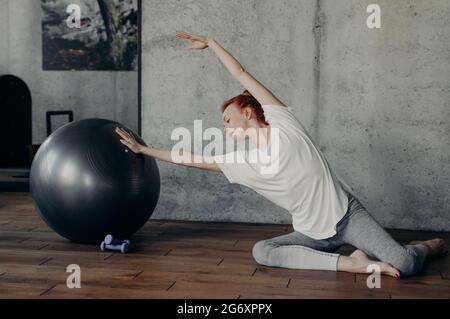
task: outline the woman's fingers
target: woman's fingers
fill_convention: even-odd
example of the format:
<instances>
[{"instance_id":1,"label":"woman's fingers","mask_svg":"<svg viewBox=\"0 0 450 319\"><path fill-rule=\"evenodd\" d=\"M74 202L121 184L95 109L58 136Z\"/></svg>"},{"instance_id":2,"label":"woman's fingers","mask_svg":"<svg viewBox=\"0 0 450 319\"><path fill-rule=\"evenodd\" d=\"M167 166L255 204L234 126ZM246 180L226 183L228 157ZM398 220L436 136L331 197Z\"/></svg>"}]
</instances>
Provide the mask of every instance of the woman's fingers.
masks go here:
<instances>
[{"instance_id":1,"label":"woman's fingers","mask_svg":"<svg viewBox=\"0 0 450 319\"><path fill-rule=\"evenodd\" d=\"M138 153L140 148L140 144L136 141L132 132L128 133L125 129L117 127L116 127L115 131L120 137L119 141L135 153Z\"/></svg>"},{"instance_id":2,"label":"woman's fingers","mask_svg":"<svg viewBox=\"0 0 450 319\"><path fill-rule=\"evenodd\" d=\"M120 137L121 137L125 139L126 137L126 136L123 131L122 131L118 128L117 127L116 132Z\"/></svg>"},{"instance_id":3,"label":"woman's fingers","mask_svg":"<svg viewBox=\"0 0 450 319\"><path fill-rule=\"evenodd\" d=\"M130 131L128 132L126 131L129 137L134 140L135 138L134 139L134 134Z\"/></svg>"},{"instance_id":4,"label":"woman's fingers","mask_svg":"<svg viewBox=\"0 0 450 319\"><path fill-rule=\"evenodd\" d=\"M121 140L122 143L129 148L132 149L133 144L125 140Z\"/></svg>"},{"instance_id":5,"label":"woman's fingers","mask_svg":"<svg viewBox=\"0 0 450 319\"><path fill-rule=\"evenodd\" d=\"M126 137L129 138L130 137L128 133L128 132L123 129L121 129L122 134Z\"/></svg>"},{"instance_id":6,"label":"woman's fingers","mask_svg":"<svg viewBox=\"0 0 450 319\"><path fill-rule=\"evenodd\" d=\"M123 134L120 130L116 128L115 133L116 131L116 135L117 134L122 138L124 138Z\"/></svg>"},{"instance_id":7,"label":"woman's fingers","mask_svg":"<svg viewBox=\"0 0 450 319\"><path fill-rule=\"evenodd\" d=\"M188 35L183 34L179 33L177 33L176 36L180 38L187 39L189 39Z\"/></svg>"},{"instance_id":8,"label":"woman's fingers","mask_svg":"<svg viewBox=\"0 0 450 319\"><path fill-rule=\"evenodd\" d=\"M185 32L181 31L177 31L176 34L177 36L188 39L193 35L191 35Z\"/></svg>"},{"instance_id":9,"label":"woman's fingers","mask_svg":"<svg viewBox=\"0 0 450 319\"><path fill-rule=\"evenodd\" d=\"M131 135L125 130L121 128L119 128L119 132L122 133L120 134L128 138L131 138Z\"/></svg>"},{"instance_id":10,"label":"woman's fingers","mask_svg":"<svg viewBox=\"0 0 450 319\"><path fill-rule=\"evenodd\" d=\"M204 39L202 37L187 33L185 32L181 32L179 31L175 34L178 36L182 38L191 40L192 41L199 41L204 42Z\"/></svg>"},{"instance_id":11,"label":"woman's fingers","mask_svg":"<svg viewBox=\"0 0 450 319\"><path fill-rule=\"evenodd\" d=\"M132 141L134 140L134 136L129 134L128 132L120 128L116 128L116 132L125 140L128 141Z\"/></svg>"},{"instance_id":12,"label":"woman's fingers","mask_svg":"<svg viewBox=\"0 0 450 319\"><path fill-rule=\"evenodd\" d=\"M137 145L126 141L127 140L120 139L120 142L126 146L128 148L135 153L139 152L138 151L138 147Z\"/></svg>"}]
</instances>

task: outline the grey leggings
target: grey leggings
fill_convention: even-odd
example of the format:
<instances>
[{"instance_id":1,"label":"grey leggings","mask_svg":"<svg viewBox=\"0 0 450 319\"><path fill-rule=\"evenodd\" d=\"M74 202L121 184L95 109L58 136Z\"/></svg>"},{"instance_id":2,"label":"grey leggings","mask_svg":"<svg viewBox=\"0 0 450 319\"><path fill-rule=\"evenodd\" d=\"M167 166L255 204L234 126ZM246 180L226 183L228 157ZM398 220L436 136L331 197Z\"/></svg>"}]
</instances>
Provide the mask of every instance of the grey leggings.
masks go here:
<instances>
[{"instance_id":1,"label":"grey leggings","mask_svg":"<svg viewBox=\"0 0 450 319\"><path fill-rule=\"evenodd\" d=\"M331 238L319 240L313 239L297 231L270 239L260 241L255 244L252 252L255 259L258 263L266 266L299 269L328 270L336 271L339 254L333 253L342 245L349 244L363 251L371 257L390 264L398 270L402 276L409 276L417 274L421 269L426 258L427 250L424 245L408 245L402 246L393 239L371 216L357 198L348 193L349 201L348 210L336 227L337 233Z\"/></svg>"}]
</instances>

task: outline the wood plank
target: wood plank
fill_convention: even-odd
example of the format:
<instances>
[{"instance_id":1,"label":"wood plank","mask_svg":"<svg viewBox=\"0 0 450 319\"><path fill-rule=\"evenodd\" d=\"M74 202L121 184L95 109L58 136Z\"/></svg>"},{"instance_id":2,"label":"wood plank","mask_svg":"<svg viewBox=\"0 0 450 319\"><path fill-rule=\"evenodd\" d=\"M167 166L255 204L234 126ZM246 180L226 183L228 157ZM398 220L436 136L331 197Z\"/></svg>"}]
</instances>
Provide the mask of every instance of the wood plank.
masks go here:
<instances>
[{"instance_id":1,"label":"wood plank","mask_svg":"<svg viewBox=\"0 0 450 319\"><path fill-rule=\"evenodd\" d=\"M412 277L397 279L387 276L382 276L380 280L381 289L388 291L402 291L406 288L415 289L424 288L425 290L428 288L433 288L437 291L444 290L450 291L450 281L442 279L441 275L439 273L434 275L424 275ZM358 274L356 277L356 284L362 286L366 285L367 276L362 275Z\"/></svg>"},{"instance_id":2,"label":"wood plank","mask_svg":"<svg viewBox=\"0 0 450 319\"><path fill-rule=\"evenodd\" d=\"M36 265L40 264L44 262L51 257L44 255L29 254L21 252L5 250L0 250L0 273L2 273L3 265L9 263L22 264L26 265L29 264Z\"/></svg>"},{"instance_id":3,"label":"wood plank","mask_svg":"<svg viewBox=\"0 0 450 319\"><path fill-rule=\"evenodd\" d=\"M371 289L366 286L360 286L351 281L337 280L332 281L328 280L308 279L303 279L293 278L289 283L289 288L295 288L305 290L320 290L340 292L344 294L357 294L365 298L379 298L383 299L390 298L390 292L388 291L377 289Z\"/></svg>"},{"instance_id":4,"label":"wood plank","mask_svg":"<svg viewBox=\"0 0 450 319\"><path fill-rule=\"evenodd\" d=\"M19 239L17 240L31 239L44 241L61 242L67 242L69 241L65 239L54 232L49 232L31 231L33 232L15 231L7 230L2 228L1 232L0 233L0 240L7 240L10 238Z\"/></svg>"},{"instance_id":5,"label":"wood plank","mask_svg":"<svg viewBox=\"0 0 450 319\"><path fill-rule=\"evenodd\" d=\"M179 280L168 290L168 294L171 298L194 299L201 299L205 298L212 299L237 299L239 295L238 289L235 284L235 286L223 285L218 289L217 285L213 283L199 283L187 281Z\"/></svg>"},{"instance_id":6,"label":"wood plank","mask_svg":"<svg viewBox=\"0 0 450 319\"><path fill-rule=\"evenodd\" d=\"M153 280L161 278L167 278L174 281L178 281L182 280L187 282L200 283L213 283L217 285L230 284L240 284L248 286L277 287L286 287L289 281L289 278L255 278L250 275L230 273L226 273L221 269L211 269L201 273L176 271L172 272L162 271L156 271L152 269L150 270L146 270L137 277L136 279L141 282L153 281Z\"/></svg>"},{"instance_id":7,"label":"wood plank","mask_svg":"<svg viewBox=\"0 0 450 319\"><path fill-rule=\"evenodd\" d=\"M196 256L203 257L201 256L214 257L228 258L237 259L242 259L247 260L252 258L251 253L247 251L243 251L235 249L233 249L232 245L229 249L221 248L221 249L206 247L183 247L181 244L181 247L173 247L167 255L174 256Z\"/></svg>"},{"instance_id":8,"label":"wood plank","mask_svg":"<svg viewBox=\"0 0 450 319\"><path fill-rule=\"evenodd\" d=\"M302 270L296 269L276 268L272 267L258 266L256 271L254 275L256 277L282 277L304 280L337 281L342 281L346 283L348 282L355 283L355 274L344 272L323 271L315 270Z\"/></svg>"},{"instance_id":9,"label":"wood plank","mask_svg":"<svg viewBox=\"0 0 450 319\"><path fill-rule=\"evenodd\" d=\"M50 285L65 284L67 279L70 274L66 272L66 267L45 266L21 267L12 264L6 269L6 273L2 277L2 282L15 283L27 283L35 285ZM110 287L114 285L120 285L134 279L140 272L137 270L124 270L110 269L107 271L101 268L81 268L81 283L83 284ZM156 283L165 287L170 283L169 281L155 280L152 282L153 286ZM16 268L15 269L11 267L16 266Z\"/></svg>"},{"instance_id":10,"label":"wood plank","mask_svg":"<svg viewBox=\"0 0 450 319\"><path fill-rule=\"evenodd\" d=\"M0 299L4 299L37 298L43 293L53 287L51 285L43 284L38 285L26 283L16 283L0 282Z\"/></svg>"},{"instance_id":11,"label":"wood plank","mask_svg":"<svg viewBox=\"0 0 450 319\"><path fill-rule=\"evenodd\" d=\"M47 299L51 299L55 298L62 299L114 299L151 298L169 298L164 287L148 287L145 289L128 288L114 287L108 287L106 290L104 286L90 285L83 285L78 289L76 288L70 289L65 285L58 285L44 294L41 298Z\"/></svg>"},{"instance_id":12,"label":"wood plank","mask_svg":"<svg viewBox=\"0 0 450 319\"><path fill-rule=\"evenodd\" d=\"M89 258L84 258L78 261L78 263L82 268L101 267L108 269L151 269L152 271L179 272L206 273L217 270L218 268L217 264L220 260L216 258L196 258L173 256L148 256L135 254L131 255L113 254L112 257L102 260ZM72 258L60 256L49 261L45 265L60 266L65 266L72 262ZM238 269L236 273L240 273Z\"/></svg>"},{"instance_id":13,"label":"wood plank","mask_svg":"<svg viewBox=\"0 0 450 319\"><path fill-rule=\"evenodd\" d=\"M302 298L353 298L357 299L374 297L372 292L368 292L364 294L359 291L347 291L329 290L307 289L286 288L266 287L256 286L252 285L250 286L238 284L222 285L219 293L216 285L209 283L198 283L182 281L177 281L173 287L171 287L169 291L175 291L181 294L184 294L186 298L191 298L189 294L192 291L209 292L219 297L236 294L242 298L262 298L276 296ZM389 294L377 294L375 298L390 298Z\"/></svg>"},{"instance_id":14,"label":"wood plank","mask_svg":"<svg viewBox=\"0 0 450 319\"><path fill-rule=\"evenodd\" d=\"M450 291L448 287L439 287L441 286L430 287L419 285L406 285L390 290L392 299L450 299Z\"/></svg>"}]
</instances>

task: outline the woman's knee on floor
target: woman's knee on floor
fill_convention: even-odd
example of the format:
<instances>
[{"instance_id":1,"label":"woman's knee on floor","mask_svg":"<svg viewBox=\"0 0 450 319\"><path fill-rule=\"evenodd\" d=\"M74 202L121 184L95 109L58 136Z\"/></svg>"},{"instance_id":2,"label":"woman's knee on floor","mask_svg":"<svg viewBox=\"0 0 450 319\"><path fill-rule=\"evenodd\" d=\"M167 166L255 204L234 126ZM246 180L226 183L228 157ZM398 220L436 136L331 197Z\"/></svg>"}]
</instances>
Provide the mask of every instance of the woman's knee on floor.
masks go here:
<instances>
[{"instance_id":1,"label":"woman's knee on floor","mask_svg":"<svg viewBox=\"0 0 450 319\"><path fill-rule=\"evenodd\" d=\"M267 240L262 240L257 242L256 242L254 246L253 245L252 253L253 257L258 264L265 265L269 266L269 257L271 250L275 247Z\"/></svg>"}]
</instances>

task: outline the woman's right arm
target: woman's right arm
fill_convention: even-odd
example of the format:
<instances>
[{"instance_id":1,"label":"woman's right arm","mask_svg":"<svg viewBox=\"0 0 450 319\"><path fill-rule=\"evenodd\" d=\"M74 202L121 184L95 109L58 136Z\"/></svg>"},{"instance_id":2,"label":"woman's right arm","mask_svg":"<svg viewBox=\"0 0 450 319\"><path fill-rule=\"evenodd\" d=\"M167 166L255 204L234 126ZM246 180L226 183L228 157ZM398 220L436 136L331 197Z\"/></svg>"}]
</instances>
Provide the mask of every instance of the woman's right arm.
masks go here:
<instances>
[{"instance_id":1,"label":"woman's right arm","mask_svg":"<svg viewBox=\"0 0 450 319\"><path fill-rule=\"evenodd\" d=\"M139 153L164 161L180 165L189 167L193 167L206 170L221 172L219 166L211 159L204 156L199 155L188 152L184 152L181 157L187 156L190 160L187 162L182 162L174 161L172 157L172 151L165 150L161 150L146 146L141 145Z\"/></svg>"},{"instance_id":2,"label":"woman's right arm","mask_svg":"<svg viewBox=\"0 0 450 319\"><path fill-rule=\"evenodd\" d=\"M176 157L184 159L188 157L188 162L175 161L172 156L172 151L162 150L157 149L143 145L137 142L133 134L128 132L121 128L117 127L115 130L120 137L120 142L126 146L132 151L137 154L141 154L152 157L157 159L176 164L184 166L193 167L212 171L221 172L220 168L214 160L210 157L198 155L189 152L186 154L184 153Z\"/></svg>"}]
</instances>

